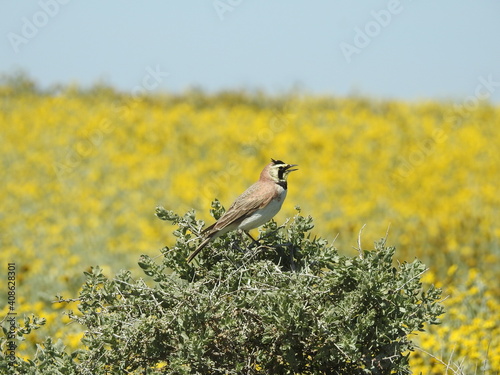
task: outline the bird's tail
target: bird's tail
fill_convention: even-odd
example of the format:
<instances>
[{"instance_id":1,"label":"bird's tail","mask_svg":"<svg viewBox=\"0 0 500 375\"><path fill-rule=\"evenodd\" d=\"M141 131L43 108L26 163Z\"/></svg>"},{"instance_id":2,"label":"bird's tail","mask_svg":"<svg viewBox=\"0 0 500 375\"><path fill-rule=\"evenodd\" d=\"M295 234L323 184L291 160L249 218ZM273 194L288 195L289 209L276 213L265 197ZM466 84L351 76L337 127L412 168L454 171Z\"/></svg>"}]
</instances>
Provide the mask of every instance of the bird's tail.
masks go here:
<instances>
[{"instance_id":1,"label":"bird's tail","mask_svg":"<svg viewBox=\"0 0 500 375\"><path fill-rule=\"evenodd\" d=\"M194 257L196 257L201 250L211 241L213 236L209 236L204 240L203 240L199 246L191 253L187 259L187 263L190 263Z\"/></svg>"}]
</instances>

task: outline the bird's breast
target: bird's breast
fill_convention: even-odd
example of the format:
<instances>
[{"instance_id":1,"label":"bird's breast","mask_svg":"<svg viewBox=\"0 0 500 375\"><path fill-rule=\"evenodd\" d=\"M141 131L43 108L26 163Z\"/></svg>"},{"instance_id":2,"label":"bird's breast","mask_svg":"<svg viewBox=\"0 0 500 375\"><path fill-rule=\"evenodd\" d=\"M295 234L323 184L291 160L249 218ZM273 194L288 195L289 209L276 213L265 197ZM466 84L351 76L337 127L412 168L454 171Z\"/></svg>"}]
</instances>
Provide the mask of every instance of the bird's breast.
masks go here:
<instances>
[{"instance_id":1,"label":"bird's breast","mask_svg":"<svg viewBox=\"0 0 500 375\"><path fill-rule=\"evenodd\" d=\"M277 189L275 197L264 207L255 211L253 214L243 220L239 226L239 229L245 230L245 231L256 228L264 224L273 218L280 210L287 194L287 190L283 189L282 187L277 185Z\"/></svg>"}]
</instances>

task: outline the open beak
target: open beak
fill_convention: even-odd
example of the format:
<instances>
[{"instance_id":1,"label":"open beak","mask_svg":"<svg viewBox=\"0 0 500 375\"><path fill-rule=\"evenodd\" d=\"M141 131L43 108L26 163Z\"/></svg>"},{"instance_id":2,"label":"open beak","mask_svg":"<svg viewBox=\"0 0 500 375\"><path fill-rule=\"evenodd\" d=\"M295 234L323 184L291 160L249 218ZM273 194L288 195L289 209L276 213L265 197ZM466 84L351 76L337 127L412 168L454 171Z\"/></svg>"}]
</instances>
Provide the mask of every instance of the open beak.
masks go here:
<instances>
[{"instance_id":1,"label":"open beak","mask_svg":"<svg viewBox=\"0 0 500 375\"><path fill-rule=\"evenodd\" d=\"M297 166L299 165L293 164L288 164L286 168L286 170L289 172L296 171L299 169L289 169Z\"/></svg>"}]
</instances>

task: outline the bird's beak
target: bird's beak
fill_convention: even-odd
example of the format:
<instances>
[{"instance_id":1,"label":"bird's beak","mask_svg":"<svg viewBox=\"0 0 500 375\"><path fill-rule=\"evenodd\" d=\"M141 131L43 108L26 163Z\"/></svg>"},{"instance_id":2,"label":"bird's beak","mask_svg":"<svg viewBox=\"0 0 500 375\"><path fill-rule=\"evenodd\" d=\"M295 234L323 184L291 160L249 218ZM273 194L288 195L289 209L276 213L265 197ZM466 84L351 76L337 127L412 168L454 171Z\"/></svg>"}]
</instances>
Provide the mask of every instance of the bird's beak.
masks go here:
<instances>
[{"instance_id":1,"label":"bird's beak","mask_svg":"<svg viewBox=\"0 0 500 375\"><path fill-rule=\"evenodd\" d=\"M297 171L299 169L289 169L297 166L299 165L293 164L288 164L286 168L287 172Z\"/></svg>"}]
</instances>

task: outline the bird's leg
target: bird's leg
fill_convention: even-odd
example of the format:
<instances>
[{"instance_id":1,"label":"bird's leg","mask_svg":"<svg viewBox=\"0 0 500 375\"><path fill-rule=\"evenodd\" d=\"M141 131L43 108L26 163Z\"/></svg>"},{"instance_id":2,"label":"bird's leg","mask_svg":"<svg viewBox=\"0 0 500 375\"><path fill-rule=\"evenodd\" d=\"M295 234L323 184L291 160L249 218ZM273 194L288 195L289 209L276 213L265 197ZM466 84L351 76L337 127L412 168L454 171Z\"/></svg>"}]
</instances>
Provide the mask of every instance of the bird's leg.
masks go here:
<instances>
[{"instance_id":1,"label":"bird's leg","mask_svg":"<svg viewBox=\"0 0 500 375\"><path fill-rule=\"evenodd\" d=\"M296 267L295 268L294 255L294 251L295 249L293 243L290 247L290 269L293 271L295 271Z\"/></svg>"},{"instance_id":2,"label":"bird's leg","mask_svg":"<svg viewBox=\"0 0 500 375\"><path fill-rule=\"evenodd\" d=\"M235 249L236 249L240 252L244 252L247 250L245 244L244 238L242 232L248 233L240 229L237 232L240 238L240 240L238 241L233 241L231 242L231 246ZM239 246L242 245L242 247Z\"/></svg>"},{"instance_id":3,"label":"bird's leg","mask_svg":"<svg viewBox=\"0 0 500 375\"><path fill-rule=\"evenodd\" d=\"M254 245L257 246L259 245L259 242L252 237L249 232L245 231L243 231L253 242Z\"/></svg>"}]
</instances>

